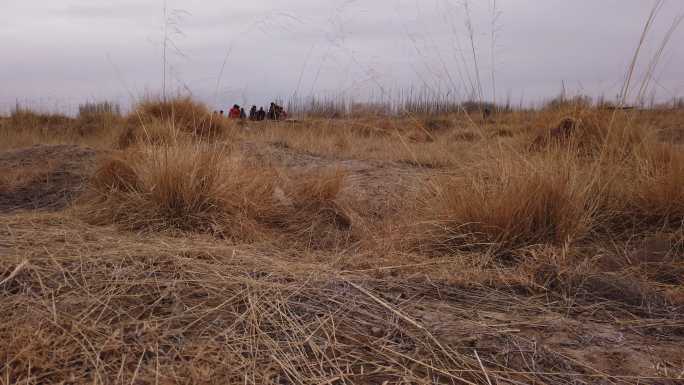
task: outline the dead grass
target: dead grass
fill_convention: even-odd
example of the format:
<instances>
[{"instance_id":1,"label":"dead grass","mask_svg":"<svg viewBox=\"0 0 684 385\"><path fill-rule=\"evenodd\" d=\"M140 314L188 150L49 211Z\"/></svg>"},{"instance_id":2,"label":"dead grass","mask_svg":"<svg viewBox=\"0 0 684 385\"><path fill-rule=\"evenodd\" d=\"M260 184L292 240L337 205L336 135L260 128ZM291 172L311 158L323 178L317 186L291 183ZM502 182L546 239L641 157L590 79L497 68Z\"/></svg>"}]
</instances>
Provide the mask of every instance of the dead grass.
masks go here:
<instances>
[{"instance_id":1,"label":"dead grass","mask_svg":"<svg viewBox=\"0 0 684 385\"><path fill-rule=\"evenodd\" d=\"M144 100L138 104L128 118L128 122L129 126L137 127L146 133L149 129L148 126L162 123L162 127L166 126L177 131L191 134L198 137L209 138L222 134L226 127L227 121L218 115L212 114L210 110L203 104L196 102L189 97L179 97L181 96L166 100L158 100L152 99Z\"/></svg>"},{"instance_id":2,"label":"dead grass","mask_svg":"<svg viewBox=\"0 0 684 385\"><path fill-rule=\"evenodd\" d=\"M230 147L214 144L188 142L172 146L149 146L128 151L103 163L91 180L91 191L85 199L87 208L82 214L90 223L102 225L117 224L126 229L145 232L172 231L206 233L240 242L271 240L285 234L292 241L304 242L313 247L323 247L333 237L341 237L346 242L352 227L352 220L348 214L349 208L341 206L337 199L342 186L343 173L326 171L287 175L284 171L247 166Z\"/></svg>"},{"instance_id":3,"label":"dead grass","mask_svg":"<svg viewBox=\"0 0 684 385\"><path fill-rule=\"evenodd\" d=\"M0 355L3 359L3 383L33 381L182 383L214 383L219 376L220 381L258 383L322 383L339 377L350 383L486 383L487 379L503 382L576 384L578 378L585 382L662 380L677 377L664 369L640 371L653 363L675 371L678 347L674 331L678 319L661 312L646 320L607 310L606 305L581 305L579 297L567 302L483 287L464 287L437 281L428 282L415 278L373 278L362 274L346 275L327 272L323 266L296 261L283 263L278 249L262 251L203 238L175 238L159 235L142 237L108 228L91 227L59 215L36 218L29 214L2 218L2 232L13 232L8 245L14 250L0 262L0 289L3 293ZM654 346L645 362L639 352L647 325L657 325L667 337ZM586 361L581 352L589 348L596 359L622 354L630 359L612 366ZM581 342L576 348L549 336L573 332ZM612 348L605 352L599 349L613 339ZM618 317L629 327L621 328L613 317ZM23 262L27 250L32 250L31 258Z\"/></svg>"},{"instance_id":4,"label":"dead grass","mask_svg":"<svg viewBox=\"0 0 684 385\"><path fill-rule=\"evenodd\" d=\"M635 149L634 165L636 172L633 180L638 180L638 183L629 183L627 179L619 188L623 193L627 192L626 207L626 211L636 218L632 221L637 223L645 221L651 225L660 225L680 227L683 225L684 213L684 170L684 154L681 149L670 144L652 143L644 143ZM619 198L620 192L616 192Z\"/></svg>"},{"instance_id":5,"label":"dead grass","mask_svg":"<svg viewBox=\"0 0 684 385\"><path fill-rule=\"evenodd\" d=\"M263 184L264 180L253 180L254 174L239 168L230 157L230 149L222 146L206 145L152 146L130 151L103 164L93 178L88 210L84 214L92 224L119 224L128 229L139 231L153 231L174 230L204 232L230 237L242 237L255 230L247 230L255 224L245 220L251 216L247 212L254 209L248 199L262 200L271 194L271 183Z\"/></svg>"},{"instance_id":6,"label":"dead grass","mask_svg":"<svg viewBox=\"0 0 684 385\"><path fill-rule=\"evenodd\" d=\"M430 182L420 204L419 224L413 230L417 246L421 249L450 251L477 246L493 247L504 250L532 244L548 242L558 244L571 243L583 238L592 228L593 206L592 185L587 183L586 177L571 155L532 159L521 159L511 154L495 160L488 160L486 164L473 164L467 176L456 176L440 177Z\"/></svg>"},{"instance_id":7,"label":"dead grass","mask_svg":"<svg viewBox=\"0 0 684 385\"><path fill-rule=\"evenodd\" d=\"M115 134L42 136L36 131L2 130L9 147L44 141L99 142L111 150L88 179L88 191L68 210L50 214L30 210L0 216L0 308L0 383L36 382L113 383L239 382L244 383L651 383L681 380L682 293L684 196L681 146L656 134L682 116L638 112L575 110L499 113L484 123L456 114L431 121L413 117L267 122L202 127L207 108L185 101L143 104ZM530 151L539 130L559 128L564 117L572 118L572 129ZM20 185L33 177L20 172L0 174L5 184Z\"/></svg>"}]
</instances>

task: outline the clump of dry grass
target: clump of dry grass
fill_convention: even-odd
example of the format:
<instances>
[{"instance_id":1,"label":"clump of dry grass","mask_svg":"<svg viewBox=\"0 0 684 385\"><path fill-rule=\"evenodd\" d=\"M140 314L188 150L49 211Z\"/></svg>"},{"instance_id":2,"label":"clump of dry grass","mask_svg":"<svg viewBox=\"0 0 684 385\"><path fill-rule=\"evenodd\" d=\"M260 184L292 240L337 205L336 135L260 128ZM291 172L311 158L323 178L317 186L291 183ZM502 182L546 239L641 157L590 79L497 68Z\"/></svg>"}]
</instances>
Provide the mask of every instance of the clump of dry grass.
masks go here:
<instances>
[{"instance_id":1,"label":"clump of dry grass","mask_svg":"<svg viewBox=\"0 0 684 385\"><path fill-rule=\"evenodd\" d=\"M353 202L339 198L344 186L345 173L338 169L331 169L317 172L294 173L288 177L288 181L283 184L283 189L275 191L276 195L288 206L288 213L272 219L274 224L288 233L294 235L294 239L301 240L306 247L323 248L336 248L358 239L357 232L353 232L353 225L360 225L360 219L352 208Z\"/></svg>"},{"instance_id":2,"label":"clump of dry grass","mask_svg":"<svg viewBox=\"0 0 684 385\"><path fill-rule=\"evenodd\" d=\"M684 221L684 194L681 187L684 182L684 156L676 144L659 142L651 135L638 142L632 142L628 145L624 143L606 148L600 159L591 164L593 178L597 181L595 194L598 202L597 219L603 234L626 237L643 232L647 233L665 229L675 231L682 228Z\"/></svg>"},{"instance_id":3,"label":"clump of dry grass","mask_svg":"<svg viewBox=\"0 0 684 385\"><path fill-rule=\"evenodd\" d=\"M118 158L110 158L102 163L95 173L90 179L90 183L95 190L104 191L110 190L113 191L136 191L142 188L141 184L142 182L135 169L128 164L125 160Z\"/></svg>"},{"instance_id":4,"label":"clump of dry grass","mask_svg":"<svg viewBox=\"0 0 684 385\"><path fill-rule=\"evenodd\" d=\"M339 203L338 198L344 176L336 172L312 172L304 175L288 176L272 168L257 168L248 166L228 147L216 144L185 143L172 146L143 146L126 152L118 158L110 159L101 165L90 182L90 191L84 199L83 217L92 224L117 224L127 229L146 232L173 231L207 233L226 238L243 241L266 240L285 235L298 242L305 242L315 247L323 247L331 237L338 237L351 231L351 218L347 213L350 208Z\"/></svg>"},{"instance_id":5,"label":"clump of dry grass","mask_svg":"<svg viewBox=\"0 0 684 385\"><path fill-rule=\"evenodd\" d=\"M176 128L172 122L155 121L155 120L143 125L129 124L122 130L117 140L117 147L120 149L126 149L137 144L159 146L171 146L194 138L195 136L191 133L182 131Z\"/></svg>"},{"instance_id":6,"label":"clump of dry grass","mask_svg":"<svg viewBox=\"0 0 684 385\"><path fill-rule=\"evenodd\" d=\"M684 225L684 164L684 154L681 149L669 144L645 143L635 149L633 163L634 172L631 178L616 180L611 193L615 195L613 202L620 208L623 215L632 217L631 223L655 226L671 226L680 227Z\"/></svg>"},{"instance_id":7,"label":"clump of dry grass","mask_svg":"<svg viewBox=\"0 0 684 385\"><path fill-rule=\"evenodd\" d=\"M539 117L545 126L537 131L529 149L533 151L545 150L551 152L570 148L583 155L609 157L616 160L620 160L630 154L631 150L647 139L648 135L647 128L648 123L638 123L635 115L622 112L610 113L596 109L590 108L589 109L575 110L571 115L567 115L555 122L548 120L555 115L539 113Z\"/></svg>"},{"instance_id":8,"label":"clump of dry grass","mask_svg":"<svg viewBox=\"0 0 684 385\"><path fill-rule=\"evenodd\" d=\"M561 244L582 238L592 227L592 208L591 189L577 165L571 156L545 157L535 160L523 160L509 155L497 160L487 160L485 164L476 164L468 176L437 178L427 185L428 191L419 206L420 223L415 234L417 243L420 249L452 250L480 245L494 246L499 250L546 242Z\"/></svg>"},{"instance_id":9,"label":"clump of dry grass","mask_svg":"<svg viewBox=\"0 0 684 385\"><path fill-rule=\"evenodd\" d=\"M212 114L205 105L195 101L189 97L177 97L166 100L156 100L152 99L144 100L138 104L128 118L130 124L142 126L144 128L151 123L156 123L161 122L181 132L191 133L196 136L205 137L211 137L222 133L226 126L226 121L219 116Z\"/></svg>"},{"instance_id":10,"label":"clump of dry grass","mask_svg":"<svg viewBox=\"0 0 684 385\"><path fill-rule=\"evenodd\" d=\"M206 145L193 148L184 146L144 147L128 153L123 158L110 160L101 166L92 179L89 209L86 215L90 222L98 224L116 223L133 230L157 231L169 229L203 232L233 234L239 232L240 220L233 222L229 216L239 217L241 207L234 207L235 200L226 199L229 192L225 183L231 175L226 172L227 149L219 146Z\"/></svg>"},{"instance_id":11,"label":"clump of dry grass","mask_svg":"<svg viewBox=\"0 0 684 385\"><path fill-rule=\"evenodd\" d=\"M231 127L231 122L216 114L211 113L207 106L188 97L177 97L166 100L160 100L150 99L141 101L127 117L117 140L117 148L124 149L138 143L157 145L174 145L180 141L191 139L206 141L215 141L224 137Z\"/></svg>"},{"instance_id":12,"label":"clump of dry grass","mask_svg":"<svg viewBox=\"0 0 684 385\"><path fill-rule=\"evenodd\" d=\"M607 125L589 118L589 117L578 118L570 117L564 117L556 124L551 128L542 130L535 138L530 148L533 150L549 149L551 147L562 148L572 146L589 153L593 153L600 151L607 138L608 132Z\"/></svg>"}]
</instances>

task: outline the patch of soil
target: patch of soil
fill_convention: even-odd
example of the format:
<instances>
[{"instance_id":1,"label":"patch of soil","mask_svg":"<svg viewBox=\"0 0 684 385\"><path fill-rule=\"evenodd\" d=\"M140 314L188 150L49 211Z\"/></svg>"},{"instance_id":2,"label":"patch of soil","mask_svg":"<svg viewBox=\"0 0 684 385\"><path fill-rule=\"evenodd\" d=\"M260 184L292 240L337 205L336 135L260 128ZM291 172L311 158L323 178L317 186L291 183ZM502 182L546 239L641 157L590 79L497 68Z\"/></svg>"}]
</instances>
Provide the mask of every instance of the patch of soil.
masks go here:
<instances>
[{"instance_id":1,"label":"patch of soil","mask_svg":"<svg viewBox=\"0 0 684 385\"><path fill-rule=\"evenodd\" d=\"M15 175L17 183L6 182L0 185L0 213L7 213L22 210L33 210L56 211L63 209L84 190L85 181L93 170L97 153L95 150L74 145L36 145L28 148L0 152L0 175Z\"/></svg>"}]
</instances>

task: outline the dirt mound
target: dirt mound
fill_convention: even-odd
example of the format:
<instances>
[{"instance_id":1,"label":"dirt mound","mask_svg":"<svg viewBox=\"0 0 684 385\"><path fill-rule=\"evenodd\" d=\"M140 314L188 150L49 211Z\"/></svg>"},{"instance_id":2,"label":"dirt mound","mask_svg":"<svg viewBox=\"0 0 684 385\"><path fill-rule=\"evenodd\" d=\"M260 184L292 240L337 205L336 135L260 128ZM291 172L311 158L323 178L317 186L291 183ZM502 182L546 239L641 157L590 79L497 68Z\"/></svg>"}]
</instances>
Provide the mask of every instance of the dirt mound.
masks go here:
<instances>
[{"instance_id":1,"label":"dirt mound","mask_svg":"<svg viewBox=\"0 0 684 385\"><path fill-rule=\"evenodd\" d=\"M36 145L29 148L0 152L0 213L5 213L21 210L42 210L53 211L63 209L77 196L81 193L84 187L84 181L92 170L97 152L95 150L74 145Z\"/></svg>"}]
</instances>

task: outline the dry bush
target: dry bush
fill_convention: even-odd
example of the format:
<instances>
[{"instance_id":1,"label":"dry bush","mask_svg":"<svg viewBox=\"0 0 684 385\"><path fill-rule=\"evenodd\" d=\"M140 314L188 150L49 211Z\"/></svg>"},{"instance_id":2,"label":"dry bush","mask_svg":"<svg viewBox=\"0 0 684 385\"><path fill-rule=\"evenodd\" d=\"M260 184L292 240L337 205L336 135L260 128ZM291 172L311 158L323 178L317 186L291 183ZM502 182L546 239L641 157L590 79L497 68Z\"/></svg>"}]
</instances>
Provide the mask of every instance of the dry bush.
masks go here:
<instances>
[{"instance_id":1,"label":"dry bush","mask_svg":"<svg viewBox=\"0 0 684 385\"><path fill-rule=\"evenodd\" d=\"M228 158L229 152L227 148L217 145L198 144L173 146L144 146L128 152L120 159L109 160L98 169L91 183L84 215L89 222L96 224L118 224L127 229L138 231L152 231L175 230L208 233L231 238L244 238L254 232L254 218L258 208L253 202L269 201L272 187L263 177L263 173L239 168Z\"/></svg>"},{"instance_id":2,"label":"dry bush","mask_svg":"<svg viewBox=\"0 0 684 385\"><path fill-rule=\"evenodd\" d=\"M684 183L684 153L674 145L658 143L653 140L643 142L638 145L612 151L614 153L621 153L619 158L609 154L600 162L596 164L594 172L601 181L601 187L596 193L600 198L600 221L604 231L615 235L624 234L628 236L636 232L650 232L665 228L676 230L684 226L684 192L681 187Z\"/></svg>"},{"instance_id":3,"label":"dry bush","mask_svg":"<svg viewBox=\"0 0 684 385\"><path fill-rule=\"evenodd\" d=\"M179 143L193 138L193 134L179 130L172 122L153 121L144 125L134 125L128 124L121 132L118 138L117 145L118 149L124 149L137 144L147 145L166 146L175 145Z\"/></svg>"},{"instance_id":4,"label":"dry bush","mask_svg":"<svg viewBox=\"0 0 684 385\"><path fill-rule=\"evenodd\" d=\"M289 176L289 181L283 185L284 190L276 192L288 206L288 214L274 219L274 223L289 234L293 234L295 239L302 240L308 246L316 248L335 248L358 239L352 231L352 224L357 222L357 218L353 218L353 211L350 203L339 198L344 185L345 172L335 169L316 172L298 173Z\"/></svg>"},{"instance_id":5,"label":"dry bush","mask_svg":"<svg viewBox=\"0 0 684 385\"><path fill-rule=\"evenodd\" d=\"M447 177L434 179L428 186L428 192L420 205L419 214L421 222L414 237L420 249L448 251L480 245L495 246L498 250L545 242L558 243L570 242L585 236L592 226L593 202L591 198L591 187L571 155L541 158L536 160L522 160L502 153L500 159L489 159L473 166L472 175L465 177Z\"/></svg>"},{"instance_id":6,"label":"dry bush","mask_svg":"<svg viewBox=\"0 0 684 385\"><path fill-rule=\"evenodd\" d=\"M128 130L136 130L149 131L155 129L149 127L165 127L173 130L191 134L198 137L211 138L218 136L225 131L227 123L225 119L212 113L205 105L195 101L188 97L178 97L164 101L151 99L140 102L127 119ZM130 132L125 132L125 136L131 137ZM145 137L142 133L137 137Z\"/></svg>"},{"instance_id":7,"label":"dry bush","mask_svg":"<svg viewBox=\"0 0 684 385\"><path fill-rule=\"evenodd\" d=\"M636 178L631 181L638 180L638 183L631 183L625 180L619 187L622 191L627 191L630 199L626 203L630 206L626 208L636 217L657 225L667 225L682 226L684 222L684 154L681 150L670 145L650 144L645 144L635 150Z\"/></svg>"},{"instance_id":8,"label":"dry bush","mask_svg":"<svg viewBox=\"0 0 684 385\"><path fill-rule=\"evenodd\" d=\"M329 247L331 239L348 241L351 228L351 220L346 208L337 203L337 196L341 189L344 175L339 173L313 172L303 175L284 176L275 169L248 167L226 147L214 144L183 143L175 146L142 146L124 153L121 157L108 160L102 164L91 180L89 193L85 197L82 215L88 222L99 225L116 224L130 230L148 232L165 231L198 232L243 241L266 240L283 235L297 242L305 242L313 247Z\"/></svg>"},{"instance_id":9,"label":"dry bush","mask_svg":"<svg viewBox=\"0 0 684 385\"><path fill-rule=\"evenodd\" d=\"M90 183L93 188L99 191L125 191L134 192L142 189L142 182L134 169L123 159L115 158L111 158L103 162L91 178Z\"/></svg>"},{"instance_id":10,"label":"dry bush","mask_svg":"<svg viewBox=\"0 0 684 385\"><path fill-rule=\"evenodd\" d=\"M559 133L556 142L546 142L548 147L540 153L517 154L514 148L495 149L484 144L479 150L486 154L483 159L462 165L463 171L453 177L438 178L427 185L429 191L421 201L419 216L421 222L413 239L422 249L447 251L481 245L493 245L499 251L537 243L553 243L558 244L607 236L625 239L641 231L653 231L664 226L671 229L682 228L684 220L684 155L676 145L658 143L654 135L649 136L644 125L635 126L628 116L612 118L611 114L601 115L587 112L587 121L565 120L553 131Z\"/></svg>"}]
</instances>

